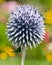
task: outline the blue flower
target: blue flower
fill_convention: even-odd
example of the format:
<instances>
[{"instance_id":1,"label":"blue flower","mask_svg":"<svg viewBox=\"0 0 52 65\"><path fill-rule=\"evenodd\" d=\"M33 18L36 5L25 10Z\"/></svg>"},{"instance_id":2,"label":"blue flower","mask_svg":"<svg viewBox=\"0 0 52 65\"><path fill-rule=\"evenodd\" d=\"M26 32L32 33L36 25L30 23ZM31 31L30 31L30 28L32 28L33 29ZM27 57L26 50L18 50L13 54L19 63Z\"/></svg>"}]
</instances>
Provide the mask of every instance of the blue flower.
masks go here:
<instances>
[{"instance_id":1,"label":"blue flower","mask_svg":"<svg viewBox=\"0 0 52 65\"><path fill-rule=\"evenodd\" d=\"M29 45L32 49L33 44L35 47L39 44L41 44L39 43L43 40L45 32L44 20L42 14L40 14L40 12L32 6L28 5L22 5L24 6L20 6L16 7L16 9L12 11L9 18L9 22L7 24L7 34L9 38L9 40L11 40L14 45L19 46L23 46L28 47Z\"/></svg>"}]
</instances>

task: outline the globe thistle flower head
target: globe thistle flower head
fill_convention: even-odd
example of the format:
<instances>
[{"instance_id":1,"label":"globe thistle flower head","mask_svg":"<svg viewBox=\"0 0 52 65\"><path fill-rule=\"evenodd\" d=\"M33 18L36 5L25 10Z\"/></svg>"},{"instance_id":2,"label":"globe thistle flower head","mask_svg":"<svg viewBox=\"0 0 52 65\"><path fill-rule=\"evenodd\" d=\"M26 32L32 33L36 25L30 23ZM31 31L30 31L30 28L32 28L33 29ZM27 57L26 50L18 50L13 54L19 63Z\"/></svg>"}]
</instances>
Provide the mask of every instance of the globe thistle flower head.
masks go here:
<instances>
[{"instance_id":1,"label":"globe thistle flower head","mask_svg":"<svg viewBox=\"0 0 52 65\"><path fill-rule=\"evenodd\" d=\"M9 38L9 40L11 40L14 45L19 46L23 46L28 47L29 45L32 49L33 44L35 47L39 44L40 44L40 43L43 39L44 38L45 30L44 31L45 27L44 24L44 20L42 16L38 10L29 5L22 5L24 6L20 6L16 7L16 9L12 11L9 18L9 22L7 24L7 34Z\"/></svg>"}]
</instances>

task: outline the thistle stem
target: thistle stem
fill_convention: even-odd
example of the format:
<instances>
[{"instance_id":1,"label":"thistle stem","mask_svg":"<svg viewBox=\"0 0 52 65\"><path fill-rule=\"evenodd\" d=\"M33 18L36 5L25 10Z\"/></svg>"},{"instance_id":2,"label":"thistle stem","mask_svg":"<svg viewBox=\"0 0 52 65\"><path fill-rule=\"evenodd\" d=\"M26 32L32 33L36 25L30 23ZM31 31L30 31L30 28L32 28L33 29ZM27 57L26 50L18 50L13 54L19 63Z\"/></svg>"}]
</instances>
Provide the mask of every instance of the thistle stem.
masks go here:
<instances>
[{"instance_id":1,"label":"thistle stem","mask_svg":"<svg viewBox=\"0 0 52 65\"><path fill-rule=\"evenodd\" d=\"M21 65L25 65L24 64L26 53L27 48L25 47L22 48L21 60Z\"/></svg>"}]
</instances>

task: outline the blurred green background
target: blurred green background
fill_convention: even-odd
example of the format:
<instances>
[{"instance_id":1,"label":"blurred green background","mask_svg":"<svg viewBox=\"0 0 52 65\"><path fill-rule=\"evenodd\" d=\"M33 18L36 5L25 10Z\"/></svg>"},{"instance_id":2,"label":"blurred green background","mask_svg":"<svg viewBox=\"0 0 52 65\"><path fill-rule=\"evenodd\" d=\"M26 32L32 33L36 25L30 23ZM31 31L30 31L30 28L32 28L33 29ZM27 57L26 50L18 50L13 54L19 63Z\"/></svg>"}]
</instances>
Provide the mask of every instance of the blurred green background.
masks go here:
<instances>
[{"instance_id":1,"label":"blurred green background","mask_svg":"<svg viewBox=\"0 0 52 65\"><path fill-rule=\"evenodd\" d=\"M14 52L15 49L14 48L11 43L8 39L5 33L6 33L6 23L8 22L8 18L10 13L13 9L15 9L16 6L25 4L29 4L34 6L35 7L36 7L42 12L45 19L45 25L46 29L44 30L46 30L45 37L44 41L41 43L43 44L41 44L36 48L33 47L31 50L30 47L27 51L26 59L25 64L26 65L52 65L52 0L0 0L0 65L20 65L21 57L21 53L18 53L19 50L17 48L17 52Z\"/></svg>"}]
</instances>

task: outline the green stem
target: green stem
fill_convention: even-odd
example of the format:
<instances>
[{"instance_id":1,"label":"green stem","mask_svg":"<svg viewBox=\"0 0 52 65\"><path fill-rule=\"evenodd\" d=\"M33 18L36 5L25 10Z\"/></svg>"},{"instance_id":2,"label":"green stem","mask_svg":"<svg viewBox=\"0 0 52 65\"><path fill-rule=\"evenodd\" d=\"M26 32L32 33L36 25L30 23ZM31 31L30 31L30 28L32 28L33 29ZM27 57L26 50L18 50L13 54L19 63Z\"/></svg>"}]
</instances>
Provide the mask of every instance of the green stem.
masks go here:
<instances>
[{"instance_id":1,"label":"green stem","mask_svg":"<svg viewBox=\"0 0 52 65\"><path fill-rule=\"evenodd\" d=\"M24 64L26 53L27 48L25 47L23 47L22 50L21 61L21 65L25 65Z\"/></svg>"}]
</instances>

